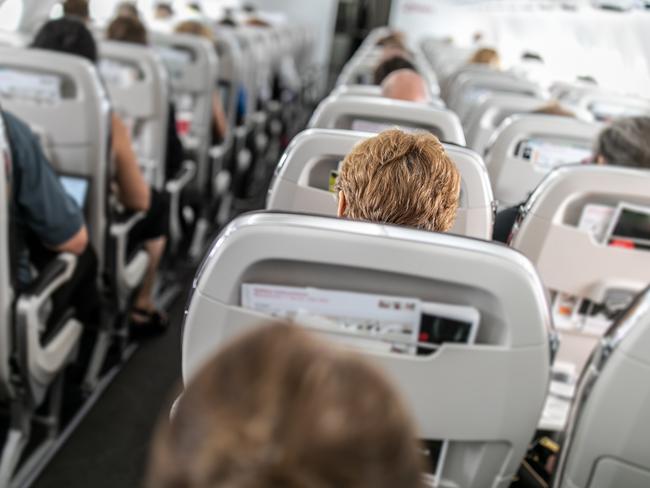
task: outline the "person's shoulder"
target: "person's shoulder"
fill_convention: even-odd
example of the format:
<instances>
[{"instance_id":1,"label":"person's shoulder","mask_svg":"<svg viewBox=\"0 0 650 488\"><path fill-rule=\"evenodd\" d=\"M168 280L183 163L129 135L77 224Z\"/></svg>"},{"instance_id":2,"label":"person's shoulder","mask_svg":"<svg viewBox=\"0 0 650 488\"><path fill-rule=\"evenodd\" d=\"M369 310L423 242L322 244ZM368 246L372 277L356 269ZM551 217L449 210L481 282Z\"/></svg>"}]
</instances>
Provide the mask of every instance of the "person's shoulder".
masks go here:
<instances>
[{"instance_id":1,"label":"person's shoulder","mask_svg":"<svg viewBox=\"0 0 650 488\"><path fill-rule=\"evenodd\" d=\"M11 133L16 132L26 134L32 133L26 123L12 113L8 111L2 111L2 116L7 127L7 131Z\"/></svg>"}]
</instances>

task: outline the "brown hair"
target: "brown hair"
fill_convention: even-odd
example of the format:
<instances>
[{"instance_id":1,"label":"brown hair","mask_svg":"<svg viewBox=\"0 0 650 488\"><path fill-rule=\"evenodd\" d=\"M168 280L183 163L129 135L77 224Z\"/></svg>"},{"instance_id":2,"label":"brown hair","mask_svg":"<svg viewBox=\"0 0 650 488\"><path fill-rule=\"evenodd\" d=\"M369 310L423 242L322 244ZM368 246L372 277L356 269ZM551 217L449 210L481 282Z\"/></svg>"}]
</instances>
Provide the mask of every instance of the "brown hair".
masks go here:
<instances>
[{"instance_id":1,"label":"brown hair","mask_svg":"<svg viewBox=\"0 0 650 488\"><path fill-rule=\"evenodd\" d=\"M140 20L132 17L120 16L113 20L108 27L106 37L110 40L146 45L148 44L148 37L146 28Z\"/></svg>"},{"instance_id":2,"label":"brown hair","mask_svg":"<svg viewBox=\"0 0 650 488\"><path fill-rule=\"evenodd\" d=\"M139 19L139 12L137 7L134 2L128 1L124 1L117 5L116 12L116 17L127 17L137 19Z\"/></svg>"},{"instance_id":3,"label":"brown hair","mask_svg":"<svg viewBox=\"0 0 650 488\"><path fill-rule=\"evenodd\" d=\"M175 29L175 33L179 33L193 35L203 37L211 41L214 41L214 35L212 31L208 26L201 22L194 20L187 20L178 24Z\"/></svg>"},{"instance_id":4,"label":"brown hair","mask_svg":"<svg viewBox=\"0 0 650 488\"><path fill-rule=\"evenodd\" d=\"M346 202L345 217L381 223L389 223L442 232L449 230L454 224L459 198L461 178L456 167L447 155L442 145L434 135L427 133L408 134L399 130L388 130L357 145L344 159L336 188L344 194Z\"/></svg>"},{"instance_id":5,"label":"brown hair","mask_svg":"<svg viewBox=\"0 0 650 488\"><path fill-rule=\"evenodd\" d=\"M66 16L75 16L84 19L84 20L89 19L89 9L88 0L66 0L63 4L63 11Z\"/></svg>"},{"instance_id":6,"label":"brown hair","mask_svg":"<svg viewBox=\"0 0 650 488\"><path fill-rule=\"evenodd\" d=\"M500 58L498 53L495 49L491 48L479 48L474 54L471 58L469 62L473 64L484 64L489 65L495 67L499 67L500 63Z\"/></svg>"},{"instance_id":7,"label":"brown hair","mask_svg":"<svg viewBox=\"0 0 650 488\"><path fill-rule=\"evenodd\" d=\"M575 114L571 111L565 108L559 103L556 100L535 110L530 113L536 114L551 115L568 117L575 118Z\"/></svg>"},{"instance_id":8,"label":"brown hair","mask_svg":"<svg viewBox=\"0 0 650 488\"><path fill-rule=\"evenodd\" d=\"M376 42L376 46L381 47L386 47L397 48L405 51L407 50L404 33L400 32L393 32L388 34L381 38Z\"/></svg>"},{"instance_id":9,"label":"brown hair","mask_svg":"<svg viewBox=\"0 0 650 488\"><path fill-rule=\"evenodd\" d=\"M147 485L152 488L267 488L271 487L296 488L421 488L422 457L418 450L414 430L407 414L395 391L385 378L358 355L331 347L314 339L306 330L283 323L270 323L237 339L206 364L186 389L172 422L163 417L155 438Z\"/></svg>"}]
</instances>

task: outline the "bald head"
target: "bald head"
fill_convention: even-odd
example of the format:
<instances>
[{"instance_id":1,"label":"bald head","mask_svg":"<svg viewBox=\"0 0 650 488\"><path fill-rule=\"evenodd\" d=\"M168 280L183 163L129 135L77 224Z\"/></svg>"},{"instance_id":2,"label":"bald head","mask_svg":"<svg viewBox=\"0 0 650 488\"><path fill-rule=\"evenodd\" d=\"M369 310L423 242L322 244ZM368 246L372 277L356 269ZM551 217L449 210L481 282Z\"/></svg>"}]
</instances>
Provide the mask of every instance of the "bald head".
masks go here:
<instances>
[{"instance_id":1,"label":"bald head","mask_svg":"<svg viewBox=\"0 0 650 488\"><path fill-rule=\"evenodd\" d=\"M409 69L401 69L390 74L381 85L382 89L382 96L393 99L407 101L425 103L429 102L430 98L426 83L423 77L414 71Z\"/></svg>"}]
</instances>

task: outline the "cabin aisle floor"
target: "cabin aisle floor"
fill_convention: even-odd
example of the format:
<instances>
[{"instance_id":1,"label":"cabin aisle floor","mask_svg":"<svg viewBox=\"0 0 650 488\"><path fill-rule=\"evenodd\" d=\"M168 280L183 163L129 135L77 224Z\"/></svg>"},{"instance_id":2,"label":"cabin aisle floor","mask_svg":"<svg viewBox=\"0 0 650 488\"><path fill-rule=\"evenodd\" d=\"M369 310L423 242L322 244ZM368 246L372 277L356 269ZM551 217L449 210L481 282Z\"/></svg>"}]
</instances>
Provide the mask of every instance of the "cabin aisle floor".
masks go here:
<instances>
[{"instance_id":1,"label":"cabin aisle floor","mask_svg":"<svg viewBox=\"0 0 650 488\"><path fill-rule=\"evenodd\" d=\"M164 409L167 413L174 399L174 390L180 388L181 335L181 324L185 304L194 274L194 268L181 273L183 290L169 309L170 328L164 336L144 342L126 364L75 431L32 486L34 488L88 488L141 488L148 455L151 435L159 415Z\"/></svg>"}]
</instances>

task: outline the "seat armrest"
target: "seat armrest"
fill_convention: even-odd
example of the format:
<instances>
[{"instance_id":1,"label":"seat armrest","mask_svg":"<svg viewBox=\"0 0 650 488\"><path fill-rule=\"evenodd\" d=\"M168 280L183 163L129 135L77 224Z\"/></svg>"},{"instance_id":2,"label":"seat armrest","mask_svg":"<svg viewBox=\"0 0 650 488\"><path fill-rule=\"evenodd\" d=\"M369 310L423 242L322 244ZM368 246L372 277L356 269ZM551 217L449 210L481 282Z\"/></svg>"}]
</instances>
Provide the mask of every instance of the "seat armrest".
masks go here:
<instances>
[{"instance_id":1,"label":"seat armrest","mask_svg":"<svg viewBox=\"0 0 650 488\"><path fill-rule=\"evenodd\" d=\"M46 392L46 388L63 369L75 351L83 326L73 318L68 319L46 345L42 346L41 335L46 326L45 319L40 312L43 306L73 276L77 262L76 256L68 253L59 255L39 276L35 283L18 298L16 306L17 324L16 333L19 362L27 379L31 393L39 403Z\"/></svg>"},{"instance_id":2,"label":"seat armrest","mask_svg":"<svg viewBox=\"0 0 650 488\"><path fill-rule=\"evenodd\" d=\"M139 251L129 262L127 255L128 236L130 232L137 223L144 218L145 213L139 212L128 217L128 219L122 222L113 223L110 228L110 235L115 241L115 273L118 289L118 295L122 298L123 306L127 295L140 284L144 276L149 260L147 253L144 251Z\"/></svg>"},{"instance_id":3,"label":"seat armrest","mask_svg":"<svg viewBox=\"0 0 650 488\"><path fill-rule=\"evenodd\" d=\"M170 205L169 220L171 247L174 250L182 238L182 231L180 219L181 196L182 192L190 183L195 177L197 173L197 165L194 161L188 160L183 163L183 167L175 178L167 183L166 188L170 196Z\"/></svg>"}]
</instances>

